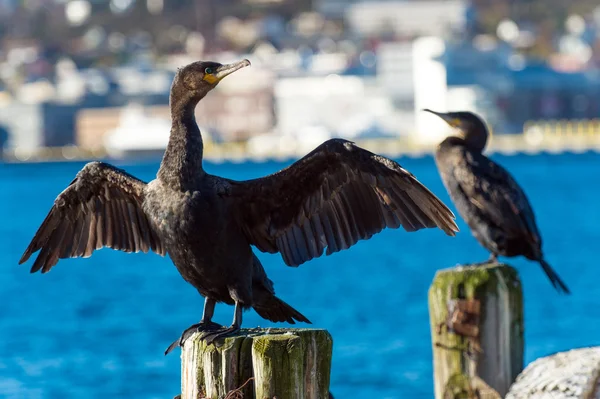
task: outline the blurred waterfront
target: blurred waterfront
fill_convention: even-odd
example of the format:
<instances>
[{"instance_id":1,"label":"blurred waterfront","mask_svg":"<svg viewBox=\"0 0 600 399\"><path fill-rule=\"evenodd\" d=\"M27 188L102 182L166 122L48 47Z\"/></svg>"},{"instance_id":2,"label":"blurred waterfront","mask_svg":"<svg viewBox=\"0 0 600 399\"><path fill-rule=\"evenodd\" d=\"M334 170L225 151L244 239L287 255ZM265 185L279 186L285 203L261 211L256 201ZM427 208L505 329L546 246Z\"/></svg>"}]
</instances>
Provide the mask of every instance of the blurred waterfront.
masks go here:
<instances>
[{"instance_id":1,"label":"blurred waterfront","mask_svg":"<svg viewBox=\"0 0 600 399\"><path fill-rule=\"evenodd\" d=\"M196 118L213 145L206 152L211 159L277 158L301 155L327 138L339 136L355 140L375 139L368 148L387 148L391 154L430 151L433 143L447 132L444 123L418 111L426 107L441 110L467 109L482 114L494 129L495 136L508 135L502 147L508 151L560 148L572 140L565 134L580 137L576 147L597 148L600 78L600 6L586 0L567 3L556 1L451 1L227 0L217 1L109 0L1 0L0 9L0 143L8 160L25 160L144 156L159 157L169 137L168 91L176 69L197 59L225 62L249 57L252 67L227 79L199 105ZM540 120L553 133L559 121L574 128L560 130L553 144L548 144Z\"/></svg>"}]
</instances>

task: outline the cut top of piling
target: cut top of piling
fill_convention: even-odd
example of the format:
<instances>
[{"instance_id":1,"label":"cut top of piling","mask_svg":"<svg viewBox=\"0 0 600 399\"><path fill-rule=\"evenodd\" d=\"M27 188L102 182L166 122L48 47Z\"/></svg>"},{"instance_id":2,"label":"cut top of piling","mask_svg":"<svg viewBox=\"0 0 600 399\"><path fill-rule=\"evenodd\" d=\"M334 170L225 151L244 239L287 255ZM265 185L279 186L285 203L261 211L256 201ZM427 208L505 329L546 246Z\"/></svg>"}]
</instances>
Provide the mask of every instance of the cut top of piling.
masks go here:
<instances>
[{"instance_id":1,"label":"cut top of piling","mask_svg":"<svg viewBox=\"0 0 600 399\"><path fill-rule=\"evenodd\" d=\"M326 330L313 329L257 328L255 329L243 329L234 335L209 345L201 340L201 334L195 334L187 340L182 350L182 372L181 399L214 398L225 398L237 391L245 398L312 399L328 398L329 392L330 374L333 342L331 336Z\"/></svg>"}]
</instances>

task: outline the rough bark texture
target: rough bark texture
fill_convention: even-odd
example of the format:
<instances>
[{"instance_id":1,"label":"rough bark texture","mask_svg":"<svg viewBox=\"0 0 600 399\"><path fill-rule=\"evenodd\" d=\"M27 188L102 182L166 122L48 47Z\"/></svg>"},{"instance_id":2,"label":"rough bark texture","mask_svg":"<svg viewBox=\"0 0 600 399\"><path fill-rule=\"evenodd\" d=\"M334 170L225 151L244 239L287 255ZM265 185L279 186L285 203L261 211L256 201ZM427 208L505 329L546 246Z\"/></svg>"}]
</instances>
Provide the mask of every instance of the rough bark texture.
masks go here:
<instances>
[{"instance_id":1,"label":"rough bark texture","mask_svg":"<svg viewBox=\"0 0 600 399\"><path fill-rule=\"evenodd\" d=\"M478 392L486 397L504 397L511 385L523 368L523 309L521 285L516 270L509 266L495 263L477 266L462 266L439 271L436 275L429 291L429 305L434 361L435 399L460 397ZM453 309L477 309L474 316Z\"/></svg>"},{"instance_id":2,"label":"rough bark texture","mask_svg":"<svg viewBox=\"0 0 600 399\"><path fill-rule=\"evenodd\" d=\"M533 399L552 398L591 399L600 398L600 388L599 384L600 370L600 347L591 347L562 352L535 360L518 376L517 380L511 387L506 399Z\"/></svg>"},{"instance_id":3,"label":"rough bark texture","mask_svg":"<svg viewBox=\"0 0 600 399\"><path fill-rule=\"evenodd\" d=\"M196 399L201 398L222 399L229 392L240 387L250 378L255 377L242 391L244 398L313 399L328 398L329 389L332 347L332 338L326 330L308 329L245 329L236 335L225 339L218 343L219 346L209 345L199 340L200 334L193 335L186 343L182 351L182 388L181 399Z\"/></svg>"}]
</instances>

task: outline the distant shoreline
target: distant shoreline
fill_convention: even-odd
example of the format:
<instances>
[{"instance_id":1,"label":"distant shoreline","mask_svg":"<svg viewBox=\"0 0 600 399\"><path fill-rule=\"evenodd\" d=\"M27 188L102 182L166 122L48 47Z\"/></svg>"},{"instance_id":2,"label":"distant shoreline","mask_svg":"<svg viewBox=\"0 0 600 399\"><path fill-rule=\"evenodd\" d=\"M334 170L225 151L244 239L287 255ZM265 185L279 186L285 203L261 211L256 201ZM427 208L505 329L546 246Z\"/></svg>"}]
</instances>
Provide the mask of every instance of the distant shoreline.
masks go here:
<instances>
[{"instance_id":1,"label":"distant shoreline","mask_svg":"<svg viewBox=\"0 0 600 399\"><path fill-rule=\"evenodd\" d=\"M516 135L494 135L486 152L509 155L523 153L527 154L572 152L577 153L589 151L600 151L600 135L592 134L539 135L529 134L520 134ZM63 147L41 147L34 151L25 151L9 148L4 150L3 161L8 163L39 162L53 162L82 161L98 159L108 159L120 161L136 160L161 160L164 150L160 149L148 151L142 150L138 151L134 150L122 156L112 156L104 150L89 151L75 146ZM211 143L205 147L205 159L211 162L254 162L283 161L302 157L308 152L306 147L291 149L287 151L268 151L258 154L248 151L245 143L227 143L221 144ZM420 143L408 138L386 138L381 139L355 140L358 145L371 151L391 158L408 157L420 157L433 154L436 143Z\"/></svg>"}]
</instances>

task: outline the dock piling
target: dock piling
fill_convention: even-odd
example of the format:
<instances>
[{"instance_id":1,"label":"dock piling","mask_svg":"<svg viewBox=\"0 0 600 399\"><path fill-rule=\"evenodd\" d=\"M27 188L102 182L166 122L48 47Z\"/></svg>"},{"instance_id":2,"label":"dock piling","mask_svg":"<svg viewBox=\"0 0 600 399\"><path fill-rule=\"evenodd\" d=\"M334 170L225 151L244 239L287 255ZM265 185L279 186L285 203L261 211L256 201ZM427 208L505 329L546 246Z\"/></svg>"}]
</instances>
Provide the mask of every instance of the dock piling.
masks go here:
<instances>
[{"instance_id":1,"label":"dock piling","mask_svg":"<svg viewBox=\"0 0 600 399\"><path fill-rule=\"evenodd\" d=\"M329 398L329 387L332 352L332 337L326 330L314 329L277 329L245 329L234 336L221 340L216 344L208 345L199 339L201 334L196 334L187 341L182 349L182 370L181 399L196 399L200 398L221 399L239 388L244 398L311 399Z\"/></svg>"},{"instance_id":2,"label":"dock piling","mask_svg":"<svg viewBox=\"0 0 600 399\"><path fill-rule=\"evenodd\" d=\"M435 398L440 399L459 397L470 397L478 391L479 397L494 398L502 398L523 368L523 304L521 284L516 270L506 264L490 263L485 265L471 266L461 266L437 272L429 291L429 308L433 349Z\"/></svg>"}]
</instances>

